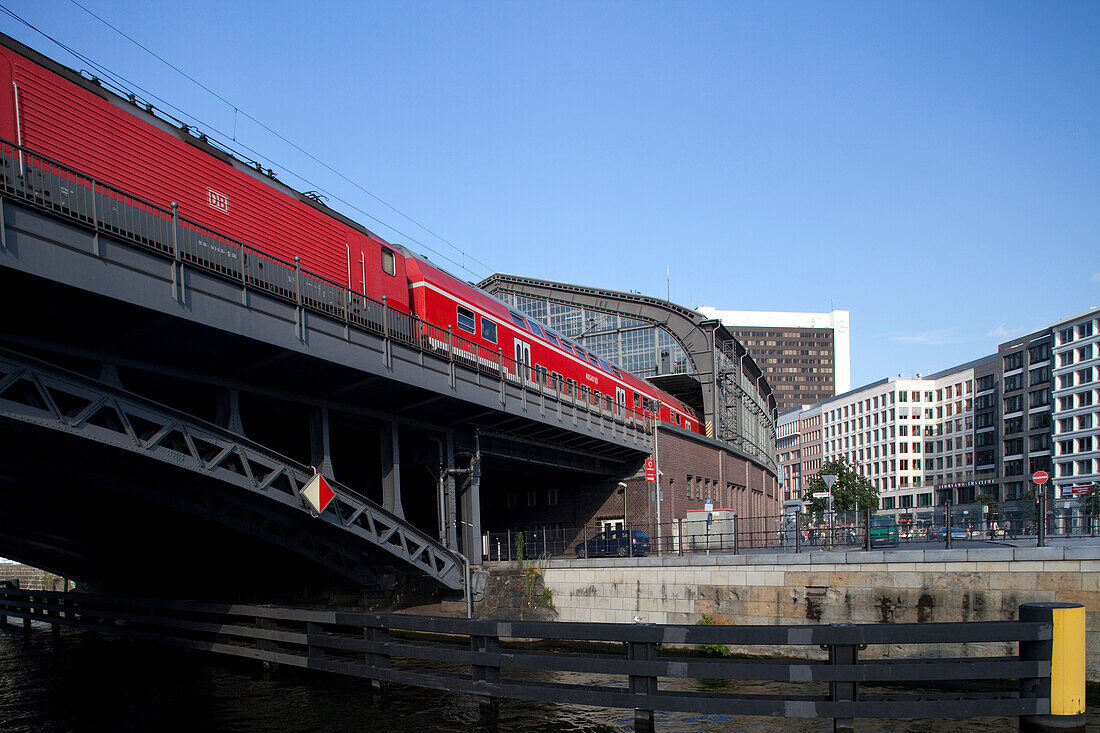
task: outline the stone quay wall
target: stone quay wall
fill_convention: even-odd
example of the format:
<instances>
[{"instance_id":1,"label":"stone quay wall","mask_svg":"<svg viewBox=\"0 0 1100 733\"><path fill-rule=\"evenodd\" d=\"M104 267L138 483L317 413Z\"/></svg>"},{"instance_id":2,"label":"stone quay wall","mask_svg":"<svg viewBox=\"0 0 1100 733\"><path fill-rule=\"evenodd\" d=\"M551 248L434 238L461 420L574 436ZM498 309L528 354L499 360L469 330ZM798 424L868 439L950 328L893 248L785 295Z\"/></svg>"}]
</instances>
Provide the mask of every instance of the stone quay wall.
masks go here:
<instances>
[{"instance_id":1,"label":"stone quay wall","mask_svg":"<svg viewBox=\"0 0 1100 733\"><path fill-rule=\"evenodd\" d=\"M956 622L1016 619L1020 604L1041 601L1078 602L1087 608L1087 680L1100 683L1100 547L1048 547L855 552L817 552L798 554L673 556L626 559L550 560L542 573L560 621L630 623L636 616L649 623L697 624L705 614L717 624L792 625L842 623ZM899 645L873 647L860 654L868 657L1017 655L1016 644L963 644L952 650ZM745 647L734 652L820 657L818 649Z\"/></svg>"}]
</instances>

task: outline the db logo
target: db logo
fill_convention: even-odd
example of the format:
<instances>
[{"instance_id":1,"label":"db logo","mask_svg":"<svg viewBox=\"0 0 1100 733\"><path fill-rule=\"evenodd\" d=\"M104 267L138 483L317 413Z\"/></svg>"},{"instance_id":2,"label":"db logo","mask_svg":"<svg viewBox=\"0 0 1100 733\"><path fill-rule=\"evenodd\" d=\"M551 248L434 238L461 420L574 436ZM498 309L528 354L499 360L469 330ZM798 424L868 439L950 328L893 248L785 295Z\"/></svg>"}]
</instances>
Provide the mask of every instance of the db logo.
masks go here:
<instances>
[{"instance_id":1,"label":"db logo","mask_svg":"<svg viewBox=\"0 0 1100 733\"><path fill-rule=\"evenodd\" d=\"M225 213L229 212L228 197L212 189L208 189L208 202L210 206Z\"/></svg>"}]
</instances>

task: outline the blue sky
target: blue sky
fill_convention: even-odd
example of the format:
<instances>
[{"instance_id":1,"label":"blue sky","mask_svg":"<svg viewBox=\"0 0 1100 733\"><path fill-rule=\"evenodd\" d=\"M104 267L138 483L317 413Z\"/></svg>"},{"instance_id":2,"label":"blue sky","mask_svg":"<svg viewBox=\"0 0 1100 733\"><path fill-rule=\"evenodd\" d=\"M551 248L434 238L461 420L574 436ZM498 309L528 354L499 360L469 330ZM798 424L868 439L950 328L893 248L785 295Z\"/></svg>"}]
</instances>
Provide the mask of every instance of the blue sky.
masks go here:
<instances>
[{"instance_id":1,"label":"blue sky","mask_svg":"<svg viewBox=\"0 0 1100 733\"><path fill-rule=\"evenodd\" d=\"M899 373L931 372L989 353L1002 341L1100 304L1100 10L1098 2L782 2L236 2L159 3L91 0L1 0L11 11L136 86L188 112L205 132L219 132L264 155L297 188L326 190L332 204L390 239L410 246L469 280L499 271L663 295L685 304L742 310L851 311L853 387ZM0 30L77 69L86 65L9 16L0 14ZM105 19L222 97L213 96L83 10ZM255 119L294 143L304 154L255 123Z\"/></svg>"}]
</instances>

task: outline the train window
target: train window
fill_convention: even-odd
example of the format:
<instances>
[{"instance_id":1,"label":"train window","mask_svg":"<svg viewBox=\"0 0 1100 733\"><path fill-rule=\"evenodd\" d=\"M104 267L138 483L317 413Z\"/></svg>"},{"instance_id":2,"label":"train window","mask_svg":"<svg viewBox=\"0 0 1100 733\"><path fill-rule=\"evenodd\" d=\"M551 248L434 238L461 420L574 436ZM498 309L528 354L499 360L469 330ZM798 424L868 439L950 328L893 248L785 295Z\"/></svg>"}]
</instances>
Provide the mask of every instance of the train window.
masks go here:
<instances>
[{"instance_id":1,"label":"train window","mask_svg":"<svg viewBox=\"0 0 1100 733\"><path fill-rule=\"evenodd\" d=\"M476 333L476 327L475 316L473 312L461 306L457 306L457 315L456 322L459 329L472 333Z\"/></svg>"},{"instance_id":2,"label":"train window","mask_svg":"<svg viewBox=\"0 0 1100 733\"><path fill-rule=\"evenodd\" d=\"M617 378L621 379L622 375L619 369L618 370L615 366L611 366L611 371Z\"/></svg>"},{"instance_id":3,"label":"train window","mask_svg":"<svg viewBox=\"0 0 1100 733\"><path fill-rule=\"evenodd\" d=\"M527 320L531 331L540 337L545 338L545 334L540 326L536 321L532 320Z\"/></svg>"},{"instance_id":4,"label":"train window","mask_svg":"<svg viewBox=\"0 0 1100 733\"><path fill-rule=\"evenodd\" d=\"M548 330L545 331L548 340L555 346L561 346L562 344L558 336L552 332Z\"/></svg>"},{"instance_id":5,"label":"train window","mask_svg":"<svg viewBox=\"0 0 1100 733\"><path fill-rule=\"evenodd\" d=\"M396 258L394 252L382 246L381 251L381 264L383 272L391 276L396 276Z\"/></svg>"},{"instance_id":6,"label":"train window","mask_svg":"<svg viewBox=\"0 0 1100 733\"><path fill-rule=\"evenodd\" d=\"M594 365L598 367L600 363L598 359L593 355L590 352L587 356L589 361Z\"/></svg>"},{"instance_id":7,"label":"train window","mask_svg":"<svg viewBox=\"0 0 1100 733\"><path fill-rule=\"evenodd\" d=\"M576 394L577 382L571 378L566 378L566 387L565 391L567 395L572 395Z\"/></svg>"},{"instance_id":8,"label":"train window","mask_svg":"<svg viewBox=\"0 0 1100 733\"><path fill-rule=\"evenodd\" d=\"M575 348L573 344L563 338L561 341L563 347L569 352L573 353Z\"/></svg>"},{"instance_id":9,"label":"train window","mask_svg":"<svg viewBox=\"0 0 1100 733\"><path fill-rule=\"evenodd\" d=\"M681 417L679 413L674 412L673 415L675 424L680 426L681 422Z\"/></svg>"},{"instance_id":10,"label":"train window","mask_svg":"<svg viewBox=\"0 0 1100 733\"><path fill-rule=\"evenodd\" d=\"M600 358L598 358L599 365L606 371L610 372L610 368L608 364L604 359Z\"/></svg>"},{"instance_id":11,"label":"train window","mask_svg":"<svg viewBox=\"0 0 1100 733\"><path fill-rule=\"evenodd\" d=\"M634 409L638 409L641 405L640 400L640 396L638 392L632 392L633 400L633 405Z\"/></svg>"},{"instance_id":12,"label":"train window","mask_svg":"<svg viewBox=\"0 0 1100 733\"><path fill-rule=\"evenodd\" d=\"M553 388L557 391L562 391L563 375L559 373L555 372L551 372L551 376L553 380Z\"/></svg>"},{"instance_id":13,"label":"train window","mask_svg":"<svg viewBox=\"0 0 1100 733\"><path fill-rule=\"evenodd\" d=\"M493 343L497 343L497 324L494 322L484 317L481 317L481 327L482 337L487 341Z\"/></svg>"},{"instance_id":14,"label":"train window","mask_svg":"<svg viewBox=\"0 0 1100 733\"><path fill-rule=\"evenodd\" d=\"M509 311L513 321L518 327L526 329L527 325L523 317L517 313Z\"/></svg>"}]
</instances>

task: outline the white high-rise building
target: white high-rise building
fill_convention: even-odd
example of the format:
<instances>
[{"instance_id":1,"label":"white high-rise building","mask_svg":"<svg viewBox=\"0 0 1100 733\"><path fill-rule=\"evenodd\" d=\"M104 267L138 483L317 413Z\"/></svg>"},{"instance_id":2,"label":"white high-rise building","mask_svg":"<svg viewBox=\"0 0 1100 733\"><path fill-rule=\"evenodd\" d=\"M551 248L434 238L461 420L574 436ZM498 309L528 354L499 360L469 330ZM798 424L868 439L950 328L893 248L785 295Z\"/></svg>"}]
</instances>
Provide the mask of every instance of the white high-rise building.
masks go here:
<instances>
[{"instance_id":1,"label":"white high-rise building","mask_svg":"<svg viewBox=\"0 0 1100 733\"><path fill-rule=\"evenodd\" d=\"M1093 310L1054 324L1051 328L1054 333L1054 414L1054 480L1057 498L1071 495L1076 487L1079 492L1100 481L1100 310Z\"/></svg>"}]
</instances>

